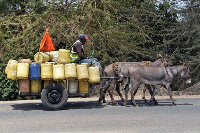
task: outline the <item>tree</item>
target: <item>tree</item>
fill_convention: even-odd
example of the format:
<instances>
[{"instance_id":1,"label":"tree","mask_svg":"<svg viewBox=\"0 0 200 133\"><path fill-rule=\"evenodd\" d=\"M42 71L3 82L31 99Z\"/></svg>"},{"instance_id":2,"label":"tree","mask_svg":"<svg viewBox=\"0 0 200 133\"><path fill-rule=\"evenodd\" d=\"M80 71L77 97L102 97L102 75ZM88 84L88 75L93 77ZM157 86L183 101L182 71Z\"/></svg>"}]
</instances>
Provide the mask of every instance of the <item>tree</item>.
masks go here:
<instances>
[{"instance_id":1,"label":"tree","mask_svg":"<svg viewBox=\"0 0 200 133\"><path fill-rule=\"evenodd\" d=\"M39 46L46 28L49 28L49 33L57 50L60 48L70 49L79 34L84 33L89 36L86 51L89 56L94 49L95 53L94 56L98 58L103 67L104 66L116 61L142 61L146 60L150 61L154 61L157 53L168 54L172 58L174 63L176 63L180 60L188 61L189 66L192 70L192 79L194 79L194 83L198 81L200 76L199 65L199 42L198 38L199 34L199 3L191 1L186 8L180 9L178 10L168 1L158 4L153 1L135 0L82 0L78 1L74 0L69 1L61 0L54 0L49 2L48 0L37 0L33 1L23 0L24 1L17 0L11 1L3 0L0 4L0 10L1 14L0 21L0 63L4 65L1 68L2 72L5 68L5 64L11 59L29 58L32 60L35 53L38 52ZM2 88L0 94L9 86L16 87L11 85L14 83L9 80L5 80L6 86ZM5 79L5 74L1 73L0 77ZM181 81L174 83L177 87ZM180 13L182 16L182 20L179 19Z\"/></svg>"}]
</instances>

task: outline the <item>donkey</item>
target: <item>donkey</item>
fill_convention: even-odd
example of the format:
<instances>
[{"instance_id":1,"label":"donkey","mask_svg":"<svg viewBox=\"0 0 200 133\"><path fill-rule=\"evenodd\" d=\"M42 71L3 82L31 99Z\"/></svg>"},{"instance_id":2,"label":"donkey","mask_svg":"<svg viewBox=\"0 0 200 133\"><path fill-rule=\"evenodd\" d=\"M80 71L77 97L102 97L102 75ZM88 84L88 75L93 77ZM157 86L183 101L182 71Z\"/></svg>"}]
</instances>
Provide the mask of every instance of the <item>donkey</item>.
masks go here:
<instances>
[{"instance_id":1,"label":"donkey","mask_svg":"<svg viewBox=\"0 0 200 133\"><path fill-rule=\"evenodd\" d=\"M166 65L170 65L172 64L170 58L169 60L168 56L166 56L162 58L157 60L154 62L153 63L148 61L140 62L117 62L109 65L105 67L104 72L104 76L109 77L118 77L119 75L119 71L123 73L126 77L128 75L128 71L126 71L130 66L135 65L151 65L155 66ZM123 97L120 91L120 89L118 79L111 79L109 80L105 80L104 82L105 86L104 87L100 89L100 91L99 104L103 99L103 102L107 102L105 101L105 97L106 91L108 91L111 98L112 103L118 105L118 103L114 100L113 95L113 91L116 86L116 90L122 101L124 101L124 103L125 104L126 104L125 101L128 101L127 100L127 95L125 96L126 98L126 100ZM149 91L149 92L152 96L153 93L150 86L146 86ZM127 88L129 84L129 79L126 84L124 89L127 91L129 90L125 88ZM157 103L157 102L154 98L154 102ZM115 64L118 64L116 68ZM145 99L144 95L143 98L144 99ZM142 91L145 92L145 91L146 90ZM127 94L127 93L128 92L124 93Z\"/></svg>"},{"instance_id":2,"label":"donkey","mask_svg":"<svg viewBox=\"0 0 200 133\"><path fill-rule=\"evenodd\" d=\"M163 58L159 59L158 59L152 63L144 62L141 64L140 65L155 66L172 66L172 62L170 58L166 55L164 57L160 56ZM119 75L118 73L119 79L119 81L121 81L125 79L122 77L129 77L128 69L131 67L135 66L133 65L137 65L139 64L130 64L124 63L120 66L122 66L120 70L119 71ZM154 88L154 86L146 85L146 83L143 89L142 98L142 100L143 98L146 103L147 100L145 98L145 94L147 88L149 92L152 96L153 93L151 89L152 88ZM124 103L126 106L126 102L128 98L128 92L131 88L130 83L131 82L129 79L129 83L126 84L124 88L125 92L125 96L126 100L125 99ZM153 101L156 103L154 104L158 104L156 100L154 98ZM148 63L149 64L144 64L144 63Z\"/></svg>"},{"instance_id":3,"label":"donkey","mask_svg":"<svg viewBox=\"0 0 200 133\"><path fill-rule=\"evenodd\" d=\"M185 65L181 64L183 65L171 66L166 66L168 67L161 66L157 67L149 66L136 66L138 65L129 68L128 71L129 74L132 81L131 84L132 88L131 93L131 97L132 103L134 106L138 106L135 101L134 98L136 91L137 93L138 86L142 83L150 85L157 85L149 102L151 104L152 101L157 91L161 86L165 86L167 90L173 105L177 105L172 97L172 93L171 90L170 85L175 77L180 74L183 80L188 84L190 84L191 83L190 72L189 68Z\"/></svg>"}]
</instances>

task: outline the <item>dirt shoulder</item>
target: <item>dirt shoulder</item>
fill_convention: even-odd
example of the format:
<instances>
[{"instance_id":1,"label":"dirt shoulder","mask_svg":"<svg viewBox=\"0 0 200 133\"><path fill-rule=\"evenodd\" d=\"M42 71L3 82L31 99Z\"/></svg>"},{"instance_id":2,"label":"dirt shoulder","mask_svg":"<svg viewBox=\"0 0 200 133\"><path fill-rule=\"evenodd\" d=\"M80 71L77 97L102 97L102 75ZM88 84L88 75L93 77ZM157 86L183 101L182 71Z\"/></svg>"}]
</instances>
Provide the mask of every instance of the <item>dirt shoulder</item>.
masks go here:
<instances>
[{"instance_id":1,"label":"dirt shoulder","mask_svg":"<svg viewBox=\"0 0 200 133\"><path fill-rule=\"evenodd\" d=\"M173 98L200 98L200 82L199 82L194 85L182 91L173 91L172 93ZM68 101L97 101L99 97L99 88L96 88L91 97L85 98L69 98ZM4 101L0 101L0 104L13 103L41 103L41 99L36 99L38 100L22 100ZM168 97L166 89L162 88L160 88L157 93L155 97L157 99L169 99L169 95ZM139 88L135 96L135 99L142 99L142 88L143 87ZM116 100L120 100L120 98L115 90L114 91L114 99ZM148 91L146 91L145 96L146 99L150 99L150 95ZM106 100L110 100L110 97L107 93L106 96ZM125 96L124 92L122 89L121 92L124 98ZM130 99L130 91L128 94L128 98Z\"/></svg>"},{"instance_id":2,"label":"dirt shoulder","mask_svg":"<svg viewBox=\"0 0 200 133\"><path fill-rule=\"evenodd\" d=\"M41 103L41 100L39 99L35 100L21 100L5 101L0 101L0 104L8 104L6 103L14 104L29 103ZM86 98L70 98L69 97L68 102L72 102L85 101L98 101L98 97L96 96L92 96L94 97ZM181 98L200 98L200 95L182 95L178 96L173 96L174 99ZM155 96L156 99L169 99L169 96ZM134 99L142 99L142 97L138 95L134 97L136 98ZM120 100L120 97L118 96L114 96L115 101L116 100ZM106 100L109 101L110 99L110 97L108 96L106 96ZM146 99L150 99L150 96L146 96Z\"/></svg>"}]
</instances>

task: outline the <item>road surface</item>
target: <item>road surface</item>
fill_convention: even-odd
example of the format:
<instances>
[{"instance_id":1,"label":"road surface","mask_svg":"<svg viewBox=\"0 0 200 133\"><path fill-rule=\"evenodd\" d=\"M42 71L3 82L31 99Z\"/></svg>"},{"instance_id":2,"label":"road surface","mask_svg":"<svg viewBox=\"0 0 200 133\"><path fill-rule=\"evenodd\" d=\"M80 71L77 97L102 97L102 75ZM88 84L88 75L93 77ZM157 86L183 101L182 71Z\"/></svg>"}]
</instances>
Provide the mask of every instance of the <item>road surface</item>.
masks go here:
<instances>
[{"instance_id":1,"label":"road surface","mask_svg":"<svg viewBox=\"0 0 200 133\"><path fill-rule=\"evenodd\" d=\"M142 101L140 97L135 99L139 106L140 107L132 107L130 104L125 107L119 99L119 98L116 99L120 106L115 106L109 103L111 102L109 98L107 98L107 103L97 104L98 98L71 98L69 99L65 108L61 110L57 111L49 111L44 108L40 100L9 101L5 102L0 101L0 133L46 133L50 132L53 133L57 132L62 133L67 132L72 133L200 133L200 96L192 97L174 97L178 105L179 106L172 106L171 102L168 97L157 97L159 104L158 106L149 106Z\"/></svg>"}]
</instances>

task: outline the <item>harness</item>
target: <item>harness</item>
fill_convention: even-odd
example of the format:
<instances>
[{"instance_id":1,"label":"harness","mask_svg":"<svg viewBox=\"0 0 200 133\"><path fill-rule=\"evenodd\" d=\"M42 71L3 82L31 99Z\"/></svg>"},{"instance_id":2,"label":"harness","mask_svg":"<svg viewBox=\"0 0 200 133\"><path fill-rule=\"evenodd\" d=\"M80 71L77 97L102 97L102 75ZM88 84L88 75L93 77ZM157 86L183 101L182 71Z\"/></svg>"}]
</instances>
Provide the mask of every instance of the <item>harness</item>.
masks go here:
<instances>
[{"instance_id":1,"label":"harness","mask_svg":"<svg viewBox=\"0 0 200 133\"><path fill-rule=\"evenodd\" d=\"M169 76L168 69L167 71L167 66L164 66L165 69L168 76Z\"/></svg>"},{"instance_id":2,"label":"harness","mask_svg":"<svg viewBox=\"0 0 200 133\"><path fill-rule=\"evenodd\" d=\"M150 61L143 61L140 65L152 66L152 62Z\"/></svg>"},{"instance_id":3,"label":"harness","mask_svg":"<svg viewBox=\"0 0 200 133\"><path fill-rule=\"evenodd\" d=\"M119 71L118 67L118 63L116 62L114 63L112 63L112 68L114 73L118 75Z\"/></svg>"},{"instance_id":4,"label":"harness","mask_svg":"<svg viewBox=\"0 0 200 133\"><path fill-rule=\"evenodd\" d=\"M113 72L117 75L119 74L119 71L121 68L122 63L118 62L114 62L116 63L112 63Z\"/></svg>"},{"instance_id":5,"label":"harness","mask_svg":"<svg viewBox=\"0 0 200 133\"><path fill-rule=\"evenodd\" d=\"M121 68L122 63L120 62L114 62L116 63L112 63L112 67L113 71L116 75L119 75L119 72ZM140 65L152 66L152 62L150 61L144 61L139 64ZM167 71L167 66L168 65L164 66L166 72L169 77L168 69Z\"/></svg>"},{"instance_id":6,"label":"harness","mask_svg":"<svg viewBox=\"0 0 200 133\"><path fill-rule=\"evenodd\" d=\"M112 67L113 71L116 75L118 75L121 68L122 63L120 62L114 62L116 63L112 63ZM144 61L139 64L140 65L144 65L151 66L152 64L152 62L150 61Z\"/></svg>"}]
</instances>

